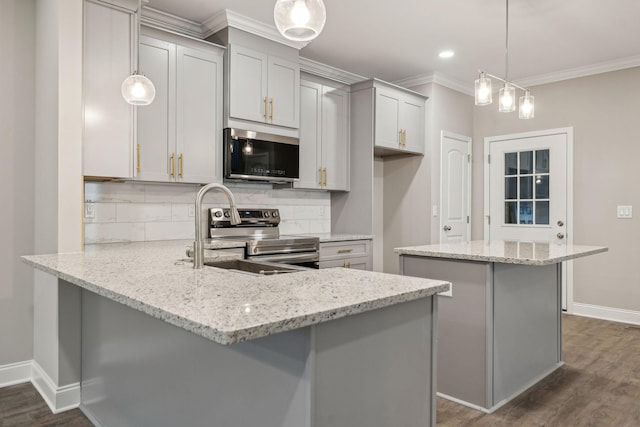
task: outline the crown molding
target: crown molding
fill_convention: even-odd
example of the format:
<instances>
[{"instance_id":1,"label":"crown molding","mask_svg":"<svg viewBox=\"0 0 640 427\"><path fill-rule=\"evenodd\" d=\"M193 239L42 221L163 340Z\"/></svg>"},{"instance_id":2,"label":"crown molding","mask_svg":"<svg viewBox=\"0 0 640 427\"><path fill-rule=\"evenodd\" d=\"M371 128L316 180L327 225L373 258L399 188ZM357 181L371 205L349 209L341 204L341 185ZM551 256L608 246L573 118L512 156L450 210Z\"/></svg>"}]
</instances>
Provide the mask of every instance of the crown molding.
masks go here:
<instances>
[{"instance_id":1,"label":"crown molding","mask_svg":"<svg viewBox=\"0 0 640 427\"><path fill-rule=\"evenodd\" d=\"M419 75L392 82L395 84L406 88L410 88L425 84L434 83L462 93L468 95L473 96L473 89L470 85L436 72Z\"/></svg>"},{"instance_id":2,"label":"crown molding","mask_svg":"<svg viewBox=\"0 0 640 427\"><path fill-rule=\"evenodd\" d=\"M142 10L141 23L147 25L157 28L186 35L200 39L204 39L204 31L201 24L196 22L167 13L150 7L144 6Z\"/></svg>"},{"instance_id":3,"label":"crown molding","mask_svg":"<svg viewBox=\"0 0 640 427\"><path fill-rule=\"evenodd\" d=\"M534 76L528 78L520 79L514 82L520 85L527 87L551 83L576 78L583 77L640 66L640 56L634 56L593 64L588 66L578 67L561 71Z\"/></svg>"},{"instance_id":4,"label":"crown molding","mask_svg":"<svg viewBox=\"0 0 640 427\"><path fill-rule=\"evenodd\" d=\"M306 46L309 42L299 42L290 40L282 36L278 31L276 27L248 17L228 9L224 9L204 21L202 25L204 32L204 39L228 26L242 30L247 32L285 45L299 50Z\"/></svg>"},{"instance_id":5,"label":"crown molding","mask_svg":"<svg viewBox=\"0 0 640 427\"><path fill-rule=\"evenodd\" d=\"M300 70L317 76L327 78L331 80L350 85L367 79L369 78L321 63L304 57L299 57Z\"/></svg>"}]
</instances>

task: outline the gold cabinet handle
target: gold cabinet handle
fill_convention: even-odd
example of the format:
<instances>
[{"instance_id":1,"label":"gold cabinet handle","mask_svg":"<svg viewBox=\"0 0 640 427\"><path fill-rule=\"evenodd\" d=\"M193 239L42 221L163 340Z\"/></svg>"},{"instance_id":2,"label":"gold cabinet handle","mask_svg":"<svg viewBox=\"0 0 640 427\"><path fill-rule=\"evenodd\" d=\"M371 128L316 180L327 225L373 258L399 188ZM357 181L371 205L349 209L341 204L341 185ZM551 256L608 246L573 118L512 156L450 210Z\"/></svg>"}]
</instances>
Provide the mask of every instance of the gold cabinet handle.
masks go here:
<instances>
[{"instance_id":1,"label":"gold cabinet handle","mask_svg":"<svg viewBox=\"0 0 640 427\"><path fill-rule=\"evenodd\" d=\"M399 146L402 146L403 131L401 128L399 131Z\"/></svg>"},{"instance_id":2,"label":"gold cabinet handle","mask_svg":"<svg viewBox=\"0 0 640 427\"><path fill-rule=\"evenodd\" d=\"M323 169L324 175L324 186L327 186L327 169L325 168Z\"/></svg>"},{"instance_id":3,"label":"gold cabinet handle","mask_svg":"<svg viewBox=\"0 0 640 427\"><path fill-rule=\"evenodd\" d=\"M406 147L406 129L404 129L403 132L403 146Z\"/></svg>"},{"instance_id":4,"label":"gold cabinet handle","mask_svg":"<svg viewBox=\"0 0 640 427\"><path fill-rule=\"evenodd\" d=\"M171 171L170 175L172 178L175 177L175 155L176 154L172 153L170 158L171 164Z\"/></svg>"},{"instance_id":5,"label":"gold cabinet handle","mask_svg":"<svg viewBox=\"0 0 640 427\"><path fill-rule=\"evenodd\" d=\"M141 170L141 148L140 144L137 144L137 165L136 167L138 174Z\"/></svg>"},{"instance_id":6,"label":"gold cabinet handle","mask_svg":"<svg viewBox=\"0 0 640 427\"><path fill-rule=\"evenodd\" d=\"M343 264L343 268L351 268L351 266L350 262L344 262Z\"/></svg>"},{"instance_id":7,"label":"gold cabinet handle","mask_svg":"<svg viewBox=\"0 0 640 427\"><path fill-rule=\"evenodd\" d=\"M320 168L318 169L319 175L319 181L318 183L321 187L323 184L323 179L322 168Z\"/></svg>"},{"instance_id":8,"label":"gold cabinet handle","mask_svg":"<svg viewBox=\"0 0 640 427\"><path fill-rule=\"evenodd\" d=\"M179 170L178 175L179 173L179 178L183 178L183 156L182 152L179 156Z\"/></svg>"},{"instance_id":9,"label":"gold cabinet handle","mask_svg":"<svg viewBox=\"0 0 640 427\"><path fill-rule=\"evenodd\" d=\"M268 115L268 108L267 103L268 101L266 95L264 98L264 112L263 117L264 115L264 119L266 122Z\"/></svg>"},{"instance_id":10,"label":"gold cabinet handle","mask_svg":"<svg viewBox=\"0 0 640 427\"><path fill-rule=\"evenodd\" d=\"M274 102L273 98L271 98L269 103L270 105L270 117L271 121L273 121L274 113Z\"/></svg>"},{"instance_id":11,"label":"gold cabinet handle","mask_svg":"<svg viewBox=\"0 0 640 427\"><path fill-rule=\"evenodd\" d=\"M340 249L336 252L339 254L350 253L354 250L351 248L347 249Z\"/></svg>"}]
</instances>

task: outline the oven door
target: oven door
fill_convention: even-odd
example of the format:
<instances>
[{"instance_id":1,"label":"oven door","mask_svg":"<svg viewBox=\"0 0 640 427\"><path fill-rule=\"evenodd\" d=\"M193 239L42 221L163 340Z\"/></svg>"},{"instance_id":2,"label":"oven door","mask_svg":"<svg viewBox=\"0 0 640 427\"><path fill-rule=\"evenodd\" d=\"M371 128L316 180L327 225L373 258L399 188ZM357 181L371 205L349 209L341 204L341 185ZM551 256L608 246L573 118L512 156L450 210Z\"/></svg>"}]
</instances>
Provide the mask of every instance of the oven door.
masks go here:
<instances>
[{"instance_id":1,"label":"oven door","mask_svg":"<svg viewBox=\"0 0 640 427\"><path fill-rule=\"evenodd\" d=\"M291 182L299 178L299 142L298 138L293 138L227 128L224 132L224 171L225 179L240 180L253 180L273 182Z\"/></svg>"},{"instance_id":2,"label":"oven door","mask_svg":"<svg viewBox=\"0 0 640 427\"><path fill-rule=\"evenodd\" d=\"M292 265L315 269L319 269L319 256L318 252L303 252L301 253L273 254L253 256L248 257L249 260L262 261Z\"/></svg>"}]
</instances>

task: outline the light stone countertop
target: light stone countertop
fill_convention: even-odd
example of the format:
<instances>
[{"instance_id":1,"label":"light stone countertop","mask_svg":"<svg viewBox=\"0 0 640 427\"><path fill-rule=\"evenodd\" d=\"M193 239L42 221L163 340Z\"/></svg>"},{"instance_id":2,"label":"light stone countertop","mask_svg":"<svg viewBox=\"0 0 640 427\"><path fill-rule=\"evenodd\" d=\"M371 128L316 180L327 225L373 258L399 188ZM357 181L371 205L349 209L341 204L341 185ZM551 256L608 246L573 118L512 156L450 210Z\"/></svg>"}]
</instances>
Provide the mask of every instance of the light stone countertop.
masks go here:
<instances>
[{"instance_id":1,"label":"light stone countertop","mask_svg":"<svg viewBox=\"0 0 640 427\"><path fill-rule=\"evenodd\" d=\"M83 252L26 256L22 257L27 264L78 286L219 343L231 344L304 327L327 321L429 296L448 290L449 282L340 268L313 270L270 276L260 276L209 267L195 271L190 262L184 262L185 250L193 242L185 241L148 242L88 245ZM240 256L222 251L215 254L218 259L234 259Z\"/></svg>"},{"instance_id":2,"label":"light stone countertop","mask_svg":"<svg viewBox=\"0 0 640 427\"><path fill-rule=\"evenodd\" d=\"M548 243L538 243L514 241L489 241L480 240L461 243L439 244L419 246L395 248L395 252L401 255L409 255L440 258L502 263L538 266L553 264L599 253L608 251L607 247Z\"/></svg>"},{"instance_id":3,"label":"light stone countertop","mask_svg":"<svg viewBox=\"0 0 640 427\"><path fill-rule=\"evenodd\" d=\"M353 234L331 233L310 233L306 234L296 234L297 236L314 237L319 237L320 243L337 242L344 241L367 240L372 240L374 236L370 235Z\"/></svg>"}]
</instances>

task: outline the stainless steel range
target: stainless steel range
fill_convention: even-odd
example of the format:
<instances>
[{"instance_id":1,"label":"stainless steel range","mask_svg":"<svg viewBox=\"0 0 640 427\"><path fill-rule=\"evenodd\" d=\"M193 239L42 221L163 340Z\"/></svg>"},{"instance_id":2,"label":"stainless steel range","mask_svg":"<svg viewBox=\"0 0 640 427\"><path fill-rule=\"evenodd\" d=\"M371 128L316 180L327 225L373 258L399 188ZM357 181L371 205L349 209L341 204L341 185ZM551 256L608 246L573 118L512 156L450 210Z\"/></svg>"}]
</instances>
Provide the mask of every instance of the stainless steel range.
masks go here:
<instances>
[{"instance_id":1,"label":"stainless steel range","mask_svg":"<svg viewBox=\"0 0 640 427\"><path fill-rule=\"evenodd\" d=\"M238 209L242 223L232 226L230 218L230 210L226 208L211 208L209 212L210 237L216 239L229 239L246 242L245 255L247 259L258 261L265 261L296 265L313 268L318 268L319 254L319 239L314 237L280 235L279 231L280 215L278 209Z\"/></svg>"}]
</instances>

